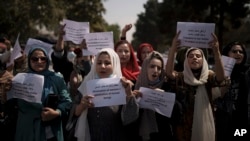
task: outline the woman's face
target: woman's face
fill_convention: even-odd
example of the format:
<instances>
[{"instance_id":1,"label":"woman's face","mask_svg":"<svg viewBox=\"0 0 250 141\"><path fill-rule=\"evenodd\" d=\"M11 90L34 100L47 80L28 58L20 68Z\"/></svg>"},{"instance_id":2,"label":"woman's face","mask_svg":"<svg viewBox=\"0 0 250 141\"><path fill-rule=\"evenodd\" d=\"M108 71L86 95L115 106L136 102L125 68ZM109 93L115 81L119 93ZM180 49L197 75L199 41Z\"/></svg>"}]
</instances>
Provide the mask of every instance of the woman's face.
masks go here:
<instances>
[{"instance_id":1,"label":"woman's face","mask_svg":"<svg viewBox=\"0 0 250 141\"><path fill-rule=\"evenodd\" d=\"M203 58L202 53L198 50L194 50L190 51L190 52L187 57L188 61L188 63L191 69L196 70L201 68L203 64Z\"/></svg>"},{"instance_id":2,"label":"woman's face","mask_svg":"<svg viewBox=\"0 0 250 141\"><path fill-rule=\"evenodd\" d=\"M117 53L120 59L121 64L127 64L130 60L130 55L131 57L129 45L127 44L122 44L118 46L116 50Z\"/></svg>"},{"instance_id":3,"label":"woman's face","mask_svg":"<svg viewBox=\"0 0 250 141\"><path fill-rule=\"evenodd\" d=\"M30 64L32 69L37 72L40 72L46 69L47 59L47 58L43 52L44 51L39 50L35 50L32 54L30 58Z\"/></svg>"},{"instance_id":4,"label":"woman's face","mask_svg":"<svg viewBox=\"0 0 250 141\"><path fill-rule=\"evenodd\" d=\"M244 55L242 47L239 45L234 45L231 49L228 54L228 56L233 58L236 59L236 64L240 64L243 60L244 59Z\"/></svg>"},{"instance_id":5,"label":"woman's face","mask_svg":"<svg viewBox=\"0 0 250 141\"><path fill-rule=\"evenodd\" d=\"M146 46L142 48L141 53L141 59L143 60L148 56L151 51L149 47L147 46Z\"/></svg>"},{"instance_id":6,"label":"woman's face","mask_svg":"<svg viewBox=\"0 0 250 141\"><path fill-rule=\"evenodd\" d=\"M162 64L161 60L157 59L158 58L154 58L149 62L147 70L148 78L150 81L154 81L158 80L158 79L160 76L162 69L163 64Z\"/></svg>"},{"instance_id":7,"label":"woman's face","mask_svg":"<svg viewBox=\"0 0 250 141\"><path fill-rule=\"evenodd\" d=\"M95 59L97 59L96 66L96 70L97 74L99 77L100 78L106 78L110 77L110 76L113 72L113 68L110 57L107 53L103 53L101 54L100 54L98 58Z\"/></svg>"}]
</instances>

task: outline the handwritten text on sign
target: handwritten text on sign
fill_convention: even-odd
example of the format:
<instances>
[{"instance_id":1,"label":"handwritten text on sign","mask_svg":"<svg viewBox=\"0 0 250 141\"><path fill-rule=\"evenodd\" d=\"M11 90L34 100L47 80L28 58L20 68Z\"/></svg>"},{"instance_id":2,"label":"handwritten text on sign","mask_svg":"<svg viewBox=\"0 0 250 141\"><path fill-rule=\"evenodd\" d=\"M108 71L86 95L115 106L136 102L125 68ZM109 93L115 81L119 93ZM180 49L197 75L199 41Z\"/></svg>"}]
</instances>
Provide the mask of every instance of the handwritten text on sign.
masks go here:
<instances>
[{"instance_id":1,"label":"handwritten text on sign","mask_svg":"<svg viewBox=\"0 0 250 141\"><path fill-rule=\"evenodd\" d=\"M150 109L158 113L167 117L171 117L172 112L175 101L175 95L174 93L166 92L161 91L147 88L141 86L139 90L143 95L139 102L140 108Z\"/></svg>"},{"instance_id":2,"label":"handwritten text on sign","mask_svg":"<svg viewBox=\"0 0 250 141\"><path fill-rule=\"evenodd\" d=\"M212 37L211 33L214 33L215 28L215 24L213 23L202 23L184 22L177 22L177 32L180 31L181 31L179 38L181 41L181 46L197 47L204 48L208 48L209 46L208 44L211 40L212 42Z\"/></svg>"},{"instance_id":3,"label":"handwritten text on sign","mask_svg":"<svg viewBox=\"0 0 250 141\"><path fill-rule=\"evenodd\" d=\"M93 54L97 54L99 50L100 50L104 48L114 48L114 45L113 32L96 32L94 33L89 33L84 36L85 38L88 50L89 51L93 53Z\"/></svg>"},{"instance_id":4,"label":"handwritten text on sign","mask_svg":"<svg viewBox=\"0 0 250 141\"><path fill-rule=\"evenodd\" d=\"M64 29L65 30L64 41L71 41L76 44L81 44L82 40L83 40L86 33L89 33L90 28L89 26L89 22L78 22L66 19L64 19L63 21L64 25L65 23L66 25Z\"/></svg>"},{"instance_id":5,"label":"handwritten text on sign","mask_svg":"<svg viewBox=\"0 0 250 141\"><path fill-rule=\"evenodd\" d=\"M44 77L41 75L34 74L28 73L19 73L13 78L12 82L12 86L10 91L8 92L7 99L13 98L17 98L22 99L29 102L41 103L41 99L44 82Z\"/></svg>"},{"instance_id":6,"label":"handwritten text on sign","mask_svg":"<svg viewBox=\"0 0 250 141\"><path fill-rule=\"evenodd\" d=\"M95 107L112 106L117 105L121 105L126 104L126 97L125 90L120 81L120 78L104 78L102 79L97 79L91 80L87 82L87 94L89 95L93 95L94 97L92 100L95 106Z\"/></svg>"}]
</instances>

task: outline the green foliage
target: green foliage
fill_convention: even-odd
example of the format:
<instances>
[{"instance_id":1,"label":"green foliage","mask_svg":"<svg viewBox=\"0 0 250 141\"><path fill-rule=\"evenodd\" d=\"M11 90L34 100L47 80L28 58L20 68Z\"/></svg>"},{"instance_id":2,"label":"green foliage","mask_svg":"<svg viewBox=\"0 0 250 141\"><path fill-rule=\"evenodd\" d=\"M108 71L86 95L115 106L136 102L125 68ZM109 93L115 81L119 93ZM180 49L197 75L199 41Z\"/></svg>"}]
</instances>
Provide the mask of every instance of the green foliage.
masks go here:
<instances>
[{"instance_id":1,"label":"green foliage","mask_svg":"<svg viewBox=\"0 0 250 141\"><path fill-rule=\"evenodd\" d=\"M114 39L114 43L116 43L119 39L121 30L120 32L120 26L117 24L112 24L107 26L107 31L109 31L113 32Z\"/></svg>"},{"instance_id":2,"label":"green foliage","mask_svg":"<svg viewBox=\"0 0 250 141\"><path fill-rule=\"evenodd\" d=\"M246 5L250 3L250 0L218 0L220 1L212 0L163 0L162 4L155 0L148 0L144 7L146 12L138 15L138 19L136 23L136 31L133 35L133 40L132 42L134 46L138 46L141 42L148 42L154 45L155 49L161 52L164 52L167 45L171 45L172 38L173 38L176 32L176 25L178 21L187 22L199 22L216 23L216 30L215 32L217 35L222 46L224 40L234 40L233 36L225 36L227 35L231 35L235 30L239 30L246 25L245 20L249 14L249 5L247 8ZM225 39L225 37L229 37L231 39ZM248 33L248 42L250 36ZM246 40L242 42L247 42ZM249 32L249 26L248 29Z\"/></svg>"},{"instance_id":3,"label":"green foliage","mask_svg":"<svg viewBox=\"0 0 250 141\"><path fill-rule=\"evenodd\" d=\"M149 0L145 5L144 3L145 13L138 14L138 20L135 25L136 31L133 35L133 37L136 39L132 41L133 47L134 47L136 51L137 49L142 42L147 42L153 45L154 49L157 50L158 45L162 38L158 28L157 23L159 17L157 16L158 10L158 4L157 0ZM136 42L135 40L139 40L141 42Z\"/></svg>"},{"instance_id":4,"label":"green foliage","mask_svg":"<svg viewBox=\"0 0 250 141\"><path fill-rule=\"evenodd\" d=\"M102 0L90 0L92 1L84 0L73 0L67 1L65 0L65 4L67 5L66 10L66 17L68 17L68 19L76 21L83 21L90 22L91 32L101 32L106 31L105 22L105 21L102 16L102 15L105 11L105 9L102 3Z\"/></svg>"},{"instance_id":5,"label":"green foliage","mask_svg":"<svg viewBox=\"0 0 250 141\"><path fill-rule=\"evenodd\" d=\"M52 33L55 32L55 35L51 36L56 36L57 31L59 23L63 18L68 19L76 21L86 21L90 22L90 32L98 32L107 31L108 25L102 16L104 12L105 14L105 9L102 3L102 0L90 0L92 1L84 0L62 0L58 1L54 0L0 0L0 19L1 17L0 26L0 33L8 36L11 41L15 41L17 35L20 33L20 42L25 43L29 37L33 37L40 36L40 29L45 29Z\"/></svg>"},{"instance_id":6,"label":"green foliage","mask_svg":"<svg viewBox=\"0 0 250 141\"><path fill-rule=\"evenodd\" d=\"M11 40L15 39L18 33L20 33L20 40L24 42L28 39L26 38L37 36L38 32L38 27L45 27L49 30L54 29L55 26L58 26L58 20L62 18L64 14L61 2L59 1L47 0L43 1L37 0L10 0L12 1L2 0L4 1L0 1L0 16L1 20L0 25L1 29L0 32L6 34Z\"/></svg>"}]
</instances>

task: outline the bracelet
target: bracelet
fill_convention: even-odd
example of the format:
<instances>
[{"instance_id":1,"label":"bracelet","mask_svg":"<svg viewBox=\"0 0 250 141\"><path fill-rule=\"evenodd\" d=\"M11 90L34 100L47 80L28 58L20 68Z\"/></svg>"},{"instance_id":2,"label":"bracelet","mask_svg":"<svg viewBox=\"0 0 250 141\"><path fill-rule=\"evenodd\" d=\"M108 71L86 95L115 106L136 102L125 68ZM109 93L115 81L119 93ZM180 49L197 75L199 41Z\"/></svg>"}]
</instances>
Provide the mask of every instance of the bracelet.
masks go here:
<instances>
[{"instance_id":1,"label":"bracelet","mask_svg":"<svg viewBox=\"0 0 250 141\"><path fill-rule=\"evenodd\" d=\"M120 40L126 40L126 37L120 37Z\"/></svg>"},{"instance_id":2,"label":"bracelet","mask_svg":"<svg viewBox=\"0 0 250 141\"><path fill-rule=\"evenodd\" d=\"M59 50L55 49L55 52L63 52L64 50L63 49Z\"/></svg>"}]
</instances>

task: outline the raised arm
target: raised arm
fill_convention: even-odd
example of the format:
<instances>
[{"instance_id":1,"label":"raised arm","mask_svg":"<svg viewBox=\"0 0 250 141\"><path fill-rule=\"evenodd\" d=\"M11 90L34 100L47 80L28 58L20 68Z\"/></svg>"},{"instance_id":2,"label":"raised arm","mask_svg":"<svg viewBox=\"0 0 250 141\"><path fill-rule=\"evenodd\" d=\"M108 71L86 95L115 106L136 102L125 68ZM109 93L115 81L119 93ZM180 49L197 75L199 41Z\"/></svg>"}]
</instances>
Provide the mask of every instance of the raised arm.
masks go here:
<instances>
[{"instance_id":1,"label":"raised arm","mask_svg":"<svg viewBox=\"0 0 250 141\"><path fill-rule=\"evenodd\" d=\"M175 36L172 41L172 44L170 49L169 50L167 62L166 66L165 70L166 69L167 76L171 79L174 79L175 78L174 67L175 54L178 46L180 45L180 40L178 40L178 39L180 32L180 30Z\"/></svg>"},{"instance_id":2,"label":"raised arm","mask_svg":"<svg viewBox=\"0 0 250 141\"><path fill-rule=\"evenodd\" d=\"M225 76L223 64L221 58L221 56L219 48L219 43L217 37L214 33L212 33L213 39L210 43L209 41L209 46L212 48L214 56L215 64L215 68L216 78L218 82L222 82L225 78Z\"/></svg>"},{"instance_id":3,"label":"raised arm","mask_svg":"<svg viewBox=\"0 0 250 141\"><path fill-rule=\"evenodd\" d=\"M121 32L121 36L120 39L122 40L126 40L126 35L127 31L128 31L132 28L132 24L126 24L122 30Z\"/></svg>"},{"instance_id":4,"label":"raised arm","mask_svg":"<svg viewBox=\"0 0 250 141\"><path fill-rule=\"evenodd\" d=\"M56 44L55 51L58 52L62 52L64 49L64 44L63 37L65 34L64 28L66 25L65 23L64 25L60 25L59 32L59 36Z\"/></svg>"}]
</instances>

